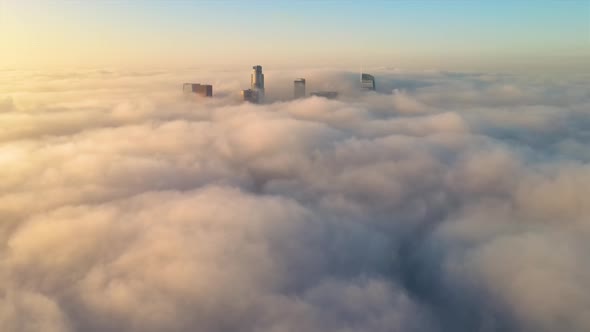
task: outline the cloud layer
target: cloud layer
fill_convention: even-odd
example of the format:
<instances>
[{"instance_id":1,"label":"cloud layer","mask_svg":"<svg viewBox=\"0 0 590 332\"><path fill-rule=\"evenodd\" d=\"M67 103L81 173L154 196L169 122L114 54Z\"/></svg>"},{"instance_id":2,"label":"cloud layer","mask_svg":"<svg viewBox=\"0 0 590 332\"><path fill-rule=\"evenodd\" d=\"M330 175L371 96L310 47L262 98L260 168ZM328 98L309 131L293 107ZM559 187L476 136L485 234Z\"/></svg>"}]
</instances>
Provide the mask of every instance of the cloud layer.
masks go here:
<instances>
[{"instance_id":1,"label":"cloud layer","mask_svg":"<svg viewBox=\"0 0 590 332\"><path fill-rule=\"evenodd\" d=\"M133 72L98 70L50 73L5 71L0 85L0 159L0 326L7 331L347 331L590 331L590 265L585 262L590 252L590 151L590 94L588 77L530 77L481 73L417 72L383 69L374 72L381 93L359 93L355 87L356 74L329 70L267 71L267 105L240 104L235 92L247 86L248 72ZM307 77L309 90L341 90L340 100L316 98L290 101L293 77ZM214 84L215 99L190 102L180 96L181 83L195 78Z\"/></svg>"}]
</instances>

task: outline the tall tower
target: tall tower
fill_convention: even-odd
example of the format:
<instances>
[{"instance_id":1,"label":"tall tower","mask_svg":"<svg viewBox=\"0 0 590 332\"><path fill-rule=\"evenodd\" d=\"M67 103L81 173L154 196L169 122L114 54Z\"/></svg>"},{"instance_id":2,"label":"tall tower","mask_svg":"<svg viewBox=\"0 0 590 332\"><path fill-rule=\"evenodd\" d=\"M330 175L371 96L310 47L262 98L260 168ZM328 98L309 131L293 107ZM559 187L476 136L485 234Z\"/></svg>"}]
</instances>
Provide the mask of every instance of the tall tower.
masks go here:
<instances>
[{"instance_id":1,"label":"tall tower","mask_svg":"<svg viewBox=\"0 0 590 332\"><path fill-rule=\"evenodd\" d=\"M303 77L298 79L294 80L294 98L296 99L301 98L305 98L306 94L306 81Z\"/></svg>"},{"instance_id":2,"label":"tall tower","mask_svg":"<svg viewBox=\"0 0 590 332\"><path fill-rule=\"evenodd\" d=\"M264 75L262 72L262 66L258 65L251 67L253 68L251 76L251 90L257 91L260 100L264 97Z\"/></svg>"},{"instance_id":3,"label":"tall tower","mask_svg":"<svg viewBox=\"0 0 590 332\"><path fill-rule=\"evenodd\" d=\"M375 91L376 89L375 80L374 76L369 74L361 73L361 89L365 91Z\"/></svg>"}]
</instances>

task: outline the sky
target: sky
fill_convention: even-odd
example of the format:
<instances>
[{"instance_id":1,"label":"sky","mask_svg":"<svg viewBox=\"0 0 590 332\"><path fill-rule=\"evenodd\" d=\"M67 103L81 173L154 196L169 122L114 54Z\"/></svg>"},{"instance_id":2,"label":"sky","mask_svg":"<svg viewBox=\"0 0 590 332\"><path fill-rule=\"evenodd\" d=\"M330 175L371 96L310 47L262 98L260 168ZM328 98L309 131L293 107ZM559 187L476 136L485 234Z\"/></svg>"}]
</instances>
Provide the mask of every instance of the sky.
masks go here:
<instances>
[{"instance_id":1,"label":"sky","mask_svg":"<svg viewBox=\"0 0 590 332\"><path fill-rule=\"evenodd\" d=\"M474 70L483 69L550 68L579 70L588 64L590 53L590 1L271 1L32 1L0 0L0 42L2 46L1 68L92 67L163 67L240 66L258 63L273 67L348 67L369 66Z\"/></svg>"},{"instance_id":2,"label":"sky","mask_svg":"<svg viewBox=\"0 0 590 332\"><path fill-rule=\"evenodd\" d=\"M0 1L0 325L2 332L191 332L195 331L416 332L590 332L590 149L589 1L412 1L354 2L220 1ZM250 69L255 63L264 66L265 98L260 104L244 103L239 92L250 87ZM184 81L213 84L212 99L182 94ZM358 70L361 64L376 78L376 91L361 91ZM293 98L293 79L306 78L307 98ZM338 91L335 100L309 95L315 91Z\"/></svg>"}]
</instances>

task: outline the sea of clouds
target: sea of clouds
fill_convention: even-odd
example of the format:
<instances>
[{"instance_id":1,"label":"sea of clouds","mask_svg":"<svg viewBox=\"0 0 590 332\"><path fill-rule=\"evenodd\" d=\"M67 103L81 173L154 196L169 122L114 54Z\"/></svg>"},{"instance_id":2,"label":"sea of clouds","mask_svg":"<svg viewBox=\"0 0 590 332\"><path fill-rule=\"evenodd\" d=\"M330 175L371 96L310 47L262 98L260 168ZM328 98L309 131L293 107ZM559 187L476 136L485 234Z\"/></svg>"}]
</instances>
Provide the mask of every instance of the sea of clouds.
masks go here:
<instances>
[{"instance_id":1,"label":"sea of clouds","mask_svg":"<svg viewBox=\"0 0 590 332\"><path fill-rule=\"evenodd\" d=\"M383 68L370 72L376 76L379 93L357 91L358 73L334 70L266 71L267 100L264 106L240 103L238 90L248 88L249 72L189 70L185 71L78 70L74 71L0 71L0 330L6 332L296 331L385 332L590 331L590 76L544 76L432 71L414 72ZM291 100L293 80L305 76L310 90L340 90L340 100L313 98ZM182 82L213 83L215 98L187 102L180 93Z\"/></svg>"}]
</instances>

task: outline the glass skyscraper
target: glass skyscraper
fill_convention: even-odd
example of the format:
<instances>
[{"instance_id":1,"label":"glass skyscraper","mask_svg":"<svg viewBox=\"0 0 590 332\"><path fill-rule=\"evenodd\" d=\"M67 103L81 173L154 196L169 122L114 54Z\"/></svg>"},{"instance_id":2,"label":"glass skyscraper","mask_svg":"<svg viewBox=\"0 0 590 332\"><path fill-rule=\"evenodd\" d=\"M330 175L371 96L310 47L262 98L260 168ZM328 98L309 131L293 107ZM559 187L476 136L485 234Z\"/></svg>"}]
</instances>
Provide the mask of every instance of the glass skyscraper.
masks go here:
<instances>
[{"instance_id":1,"label":"glass skyscraper","mask_svg":"<svg viewBox=\"0 0 590 332\"><path fill-rule=\"evenodd\" d=\"M262 66L258 65L251 67L253 68L251 76L251 90L257 91L258 95L258 98L261 99L264 97L264 88L265 90L264 81L264 75L262 72Z\"/></svg>"},{"instance_id":2,"label":"glass skyscraper","mask_svg":"<svg viewBox=\"0 0 590 332\"><path fill-rule=\"evenodd\" d=\"M306 82L304 78L300 78L295 80L294 81L294 99L303 98L306 96Z\"/></svg>"},{"instance_id":3,"label":"glass skyscraper","mask_svg":"<svg viewBox=\"0 0 590 332\"><path fill-rule=\"evenodd\" d=\"M361 73L361 88L362 90L371 91L375 91L376 89L375 80L374 76L369 74L363 73Z\"/></svg>"}]
</instances>

